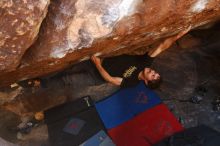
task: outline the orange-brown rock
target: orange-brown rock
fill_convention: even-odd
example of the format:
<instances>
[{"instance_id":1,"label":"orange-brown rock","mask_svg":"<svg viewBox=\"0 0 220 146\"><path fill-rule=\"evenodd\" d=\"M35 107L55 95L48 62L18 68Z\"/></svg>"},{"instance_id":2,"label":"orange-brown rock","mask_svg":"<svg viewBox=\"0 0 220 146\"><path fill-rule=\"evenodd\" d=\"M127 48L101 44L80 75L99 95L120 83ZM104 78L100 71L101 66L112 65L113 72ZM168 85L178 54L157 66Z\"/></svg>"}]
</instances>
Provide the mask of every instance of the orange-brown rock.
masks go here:
<instances>
[{"instance_id":1,"label":"orange-brown rock","mask_svg":"<svg viewBox=\"0 0 220 146\"><path fill-rule=\"evenodd\" d=\"M49 0L15 0L17 1L11 0L1 0L0 3L0 72L6 72L15 70L20 63L21 58L27 49L32 45L38 34L41 23L45 17L47 12L47 8L49 4Z\"/></svg>"},{"instance_id":2,"label":"orange-brown rock","mask_svg":"<svg viewBox=\"0 0 220 146\"><path fill-rule=\"evenodd\" d=\"M26 52L22 59L20 66L13 71L5 72L1 71L0 76L0 86L8 85L16 81L35 77L45 75L49 73L61 70L73 63L89 58L89 56L93 54L106 56L107 55L120 54L126 52L130 52L140 47L147 46L162 38L176 34L190 25L194 28L214 21L218 19L220 15L220 0L156 0L142 0L144 1L136 0L86 0L55 0L51 2L46 18L41 27L41 30L38 39ZM5 62L10 62L11 60L6 59ZM10 67L8 66L5 70L10 70Z\"/></svg>"}]
</instances>

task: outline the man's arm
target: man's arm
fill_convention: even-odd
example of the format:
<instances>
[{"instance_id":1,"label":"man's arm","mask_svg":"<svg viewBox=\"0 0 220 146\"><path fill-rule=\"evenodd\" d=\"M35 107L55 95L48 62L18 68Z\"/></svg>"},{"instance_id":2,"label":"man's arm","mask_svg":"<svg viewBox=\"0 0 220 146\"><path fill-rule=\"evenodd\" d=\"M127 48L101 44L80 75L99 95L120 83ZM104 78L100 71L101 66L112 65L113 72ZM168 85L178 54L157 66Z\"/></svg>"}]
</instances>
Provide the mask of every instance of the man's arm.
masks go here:
<instances>
[{"instance_id":1,"label":"man's arm","mask_svg":"<svg viewBox=\"0 0 220 146\"><path fill-rule=\"evenodd\" d=\"M100 58L97 57L93 55L91 58L91 59L95 65L101 75L106 81L118 86L120 86L122 81L122 78L120 77L113 77L110 75L109 74L106 70L102 67Z\"/></svg>"},{"instance_id":2,"label":"man's arm","mask_svg":"<svg viewBox=\"0 0 220 146\"><path fill-rule=\"evenodd\" d=\"M154 49L147 54L151 57L155 57L165 50L169 48L173 43L187 33L191 28L191 26L189 27L185 30L182 31L178 34L174 36L170 37L166 39L155 49Z\"/></svg>"}]
</instances>

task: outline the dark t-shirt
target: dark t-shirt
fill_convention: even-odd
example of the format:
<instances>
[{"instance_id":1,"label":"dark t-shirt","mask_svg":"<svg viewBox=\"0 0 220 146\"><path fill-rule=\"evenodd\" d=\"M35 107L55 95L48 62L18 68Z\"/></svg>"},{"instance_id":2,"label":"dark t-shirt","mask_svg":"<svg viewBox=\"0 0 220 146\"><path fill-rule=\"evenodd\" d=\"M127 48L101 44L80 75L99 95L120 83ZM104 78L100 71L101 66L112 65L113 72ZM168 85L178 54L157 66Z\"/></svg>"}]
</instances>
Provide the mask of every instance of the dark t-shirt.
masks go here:
<instances>
[{"instance_id":1,"label":"dark t-shirt","mask_svg":"<svg viewBox=\"0 0 220 146\"><path fill-rule=\"evenodd\" d=\"M151 57L147 55L147 53L143 55L123 55L115 57L108 58L104 59L102 64L104 68L111 76L115 77L119 77L123 78L122 82L120 86L123 88L131 87L136 85L139 83L138 74L146 67L152 66L151 65L152 63L154 58Z\"/></svg>"}]
</instances>

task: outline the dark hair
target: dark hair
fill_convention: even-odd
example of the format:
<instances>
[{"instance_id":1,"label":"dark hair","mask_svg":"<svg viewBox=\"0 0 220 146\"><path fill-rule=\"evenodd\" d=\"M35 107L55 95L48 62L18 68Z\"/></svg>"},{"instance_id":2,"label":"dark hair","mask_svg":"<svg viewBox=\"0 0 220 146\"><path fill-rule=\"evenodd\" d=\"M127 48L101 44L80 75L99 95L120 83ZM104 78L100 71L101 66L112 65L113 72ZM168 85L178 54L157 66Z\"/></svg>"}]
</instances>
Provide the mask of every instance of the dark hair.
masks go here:
<instances>
[{"instance_id":1,"label":"dark hair","mask_svg":"<svg viewBox=\"0 0 220 146\"><path fill-rule=\"evenodd\" d=\"M149 81L148 82L148 87L152 89L154 89L159 88L162 82L162 78L161 77L155 80Z\"/></svg>"}]
</instances>

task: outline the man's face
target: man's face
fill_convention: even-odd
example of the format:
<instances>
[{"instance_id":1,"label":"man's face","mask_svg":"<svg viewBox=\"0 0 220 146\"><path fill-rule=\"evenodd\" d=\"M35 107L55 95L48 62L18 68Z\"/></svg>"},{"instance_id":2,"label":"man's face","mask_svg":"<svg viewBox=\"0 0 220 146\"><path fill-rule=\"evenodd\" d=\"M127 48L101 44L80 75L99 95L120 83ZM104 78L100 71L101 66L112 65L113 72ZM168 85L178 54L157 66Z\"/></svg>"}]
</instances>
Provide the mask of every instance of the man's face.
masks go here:
<instances>
[{"instance_id":1,"label":"man's face","mask_svg":"<svg viewBox=\"0 0 220 146\"><path fill-rule=\"evenodd\" d=\"M144 71L144 76L147 81L151 81L159 79L160 77L159 73L155 72L156 71L149 68L145 68Z\"/></svg>"}]
</instances>

